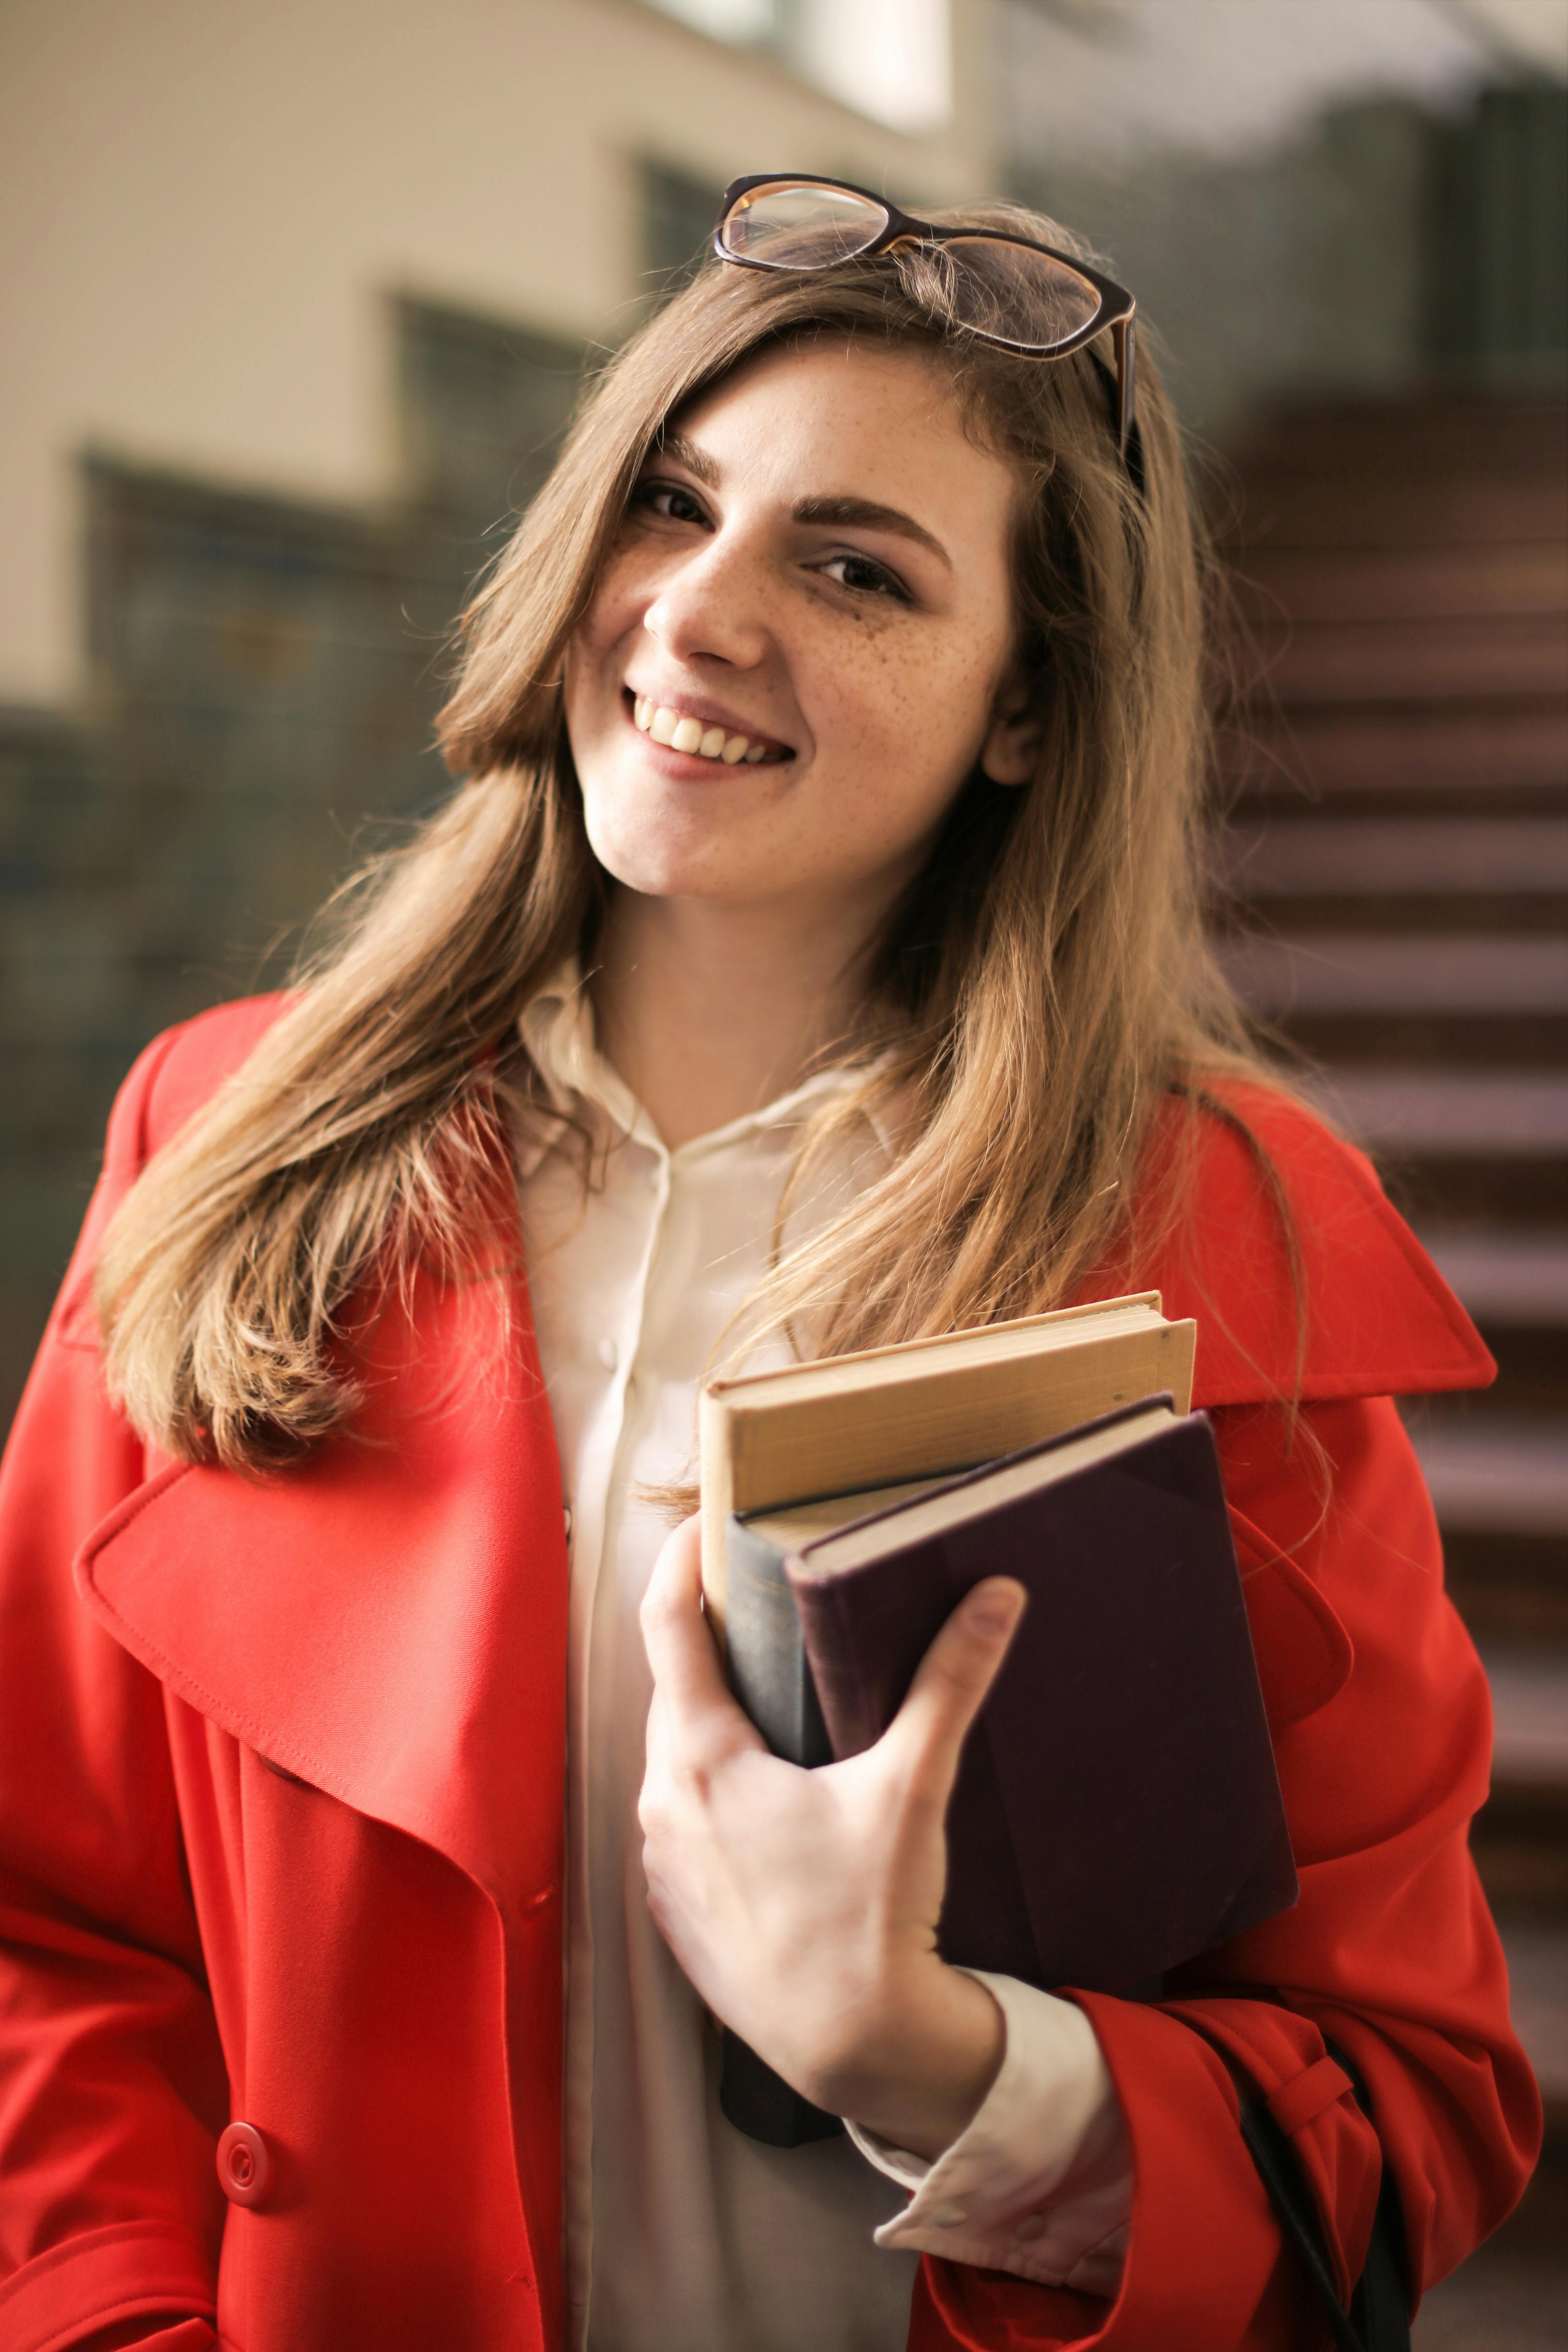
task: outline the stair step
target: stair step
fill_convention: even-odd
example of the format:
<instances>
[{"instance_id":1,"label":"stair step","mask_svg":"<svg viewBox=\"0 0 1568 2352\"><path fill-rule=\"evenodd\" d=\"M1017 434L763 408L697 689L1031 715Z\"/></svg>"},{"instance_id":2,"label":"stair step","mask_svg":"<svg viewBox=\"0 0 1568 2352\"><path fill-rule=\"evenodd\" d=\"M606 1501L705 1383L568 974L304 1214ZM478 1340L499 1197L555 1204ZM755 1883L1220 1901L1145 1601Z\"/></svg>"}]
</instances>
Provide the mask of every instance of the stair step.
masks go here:
<instances>
[{"instance_id":1,"label":"stair step","mask_svg":"<svg viewBox=\"0 0 1568 2352\"><path fill-rule=\"evenodd\" d=\"M1489 1416L1493 1413L1560 1416L1568 1447L1568 1228L1511 1229L1426 1224L1418 1236L1478 1325L1500 1368L1493 1386L1472 1399L1472 1411Z\"/></svg>"},{"instance_id":2,"label":"stair step","mask_svg":"<svg viewBox=\"0 0 1568 2352\"><path fill-rule=\"evenodd\" d=\"M1552 2021L1551 2003L1542 2001L1542 1936L1553 1949L1568 1930L1568 1648L1483 1642L1481 1654L1491 1690L1494 1727L1490 1794L1472 1827L1471 1845L1489 1898L1506 1920L1505 1945L1518 1932L1521 1957L1515 1981L1516 2022L1543 2084L1559 2097L1568 2097L1568 2078L1559 2063L1567 2053L1546 2029ZM1568 1972L1559 1960L1554 1997L1568 2016Z\"/></svg>"},{"instance_id":3,"label":"stair step","mask_svg":"<svg viewBox=\"0 0 1568 2352\"><path fill-rule=\"evenodd\" d=\"M1568 1785L1568 1654L1521 1644L1483 1644L1482 1655L1491 1690L1494 1714L1493 1778L1517 1783Z\"/></svg>"},{"instance_id":4,"label":"stair step","mask_svg":"<svg viewBox=\"0 0 1568 2352\"><path fill-rule=\"evenodd\" d=\"M1469 1313L1480 1323L1568 1328L1568 1226L1531 1231L1502 1227L1423 1224L1417 1237Z\"/></svg>"},{"instance_id":5,"label":"stair step","mask_svg":"<svg viewBox=\"0 0 1568 2352\"><path fill-rule=\"evenodd\" d=\"M1411 1415L1411 1434L1442 1528L1485 1534L1503 1532L1568 1538L1568 1424L1552 1418L1465 1412L1464 1408L1430 1408Z\"/></svg>"},{"instance_id":6,"label":"stair step","mask_svg":"<svg viewBox=\"0 0 1568 2352\"><path fill-rule=\"evenodd\" d=\"M1568 1644L1568 1538L1503 1529L1446 1528L1443 1531L1446 1585L1465 1622L1477 1641L1516 1641ZM1568 1821L1563 1822L1564 1844L1568 1848Z\"/></svg>"},{"instance_id":7,"label":"stair step","mask_svg":"<svg viewBox=\"0 0 1568 2352\"><path fill-rule=\"evenodd\" d=\"M1331 1117L1365 1144L1411 1156L1503 1161L1515 1156L1543 1160L1568 1155L1568 1072L1500 1074L1471 1066L1418 1071L1390 1064L1308 1072L1300 1081L1303 1090L1316 1097Z\"/></svg>"},{"instance_id":8,"label":"stair step","mask_svg":"<svg viewBox=\"0 0 1568 2352\"><path fill-rule=\"evenodd\" d=\"M1568 938L1458 935L1392 938L1372 933L1331 932L1276 937L1244 935L1217 942L1221 961L1233 984L1248 1005L1269 1017L1301 1012L1568 1013Z\"/></svg>"},{"instance_id":9,"label":"stair step","mask_svg":"<svg viewBox=\"0 0 1568 2352\"><path fill-rule=\"evenodd\" d=\"M1568 486L1558 477L1463 475L1427 481L1389 478L1360 467L1329 478L1314 473L1248 473L1234 515L1222 509L1218 532L1224 547L1244 542L1249 554L1258 549L1405 549L1559 541L1568 532Z\"/></svg>"},{"instance_id":10,"label":"stair step","mask_svg":"<svg viewBox=\"0 0 1568 2352\"><path fill-rule=\"evenodd\" d=\"M1298 624L1544 614L1568 615L1568 546L1548 540L1515 544L1484 542L1461 548L1350 550L1258 548L1241 551L1237 588L1243 610L1266 627L1286 614Z\"/></svg>"},{"instance_id":11,"label":"stair step","mask_svg":"<svg viewBox=\"0 0 1568 2352\"><path fill-rule=\"evenodd\" d=\"M1564 2227L1562 2189L1543 2169L1527 2192L1527 2202L1500 2235L1483 2244L1460 2268L1427 2292L1411 2326L1411 2352L1563 2352L1562 2314L1568 2296L1568 2266L1560 2251Z\"/></svg>"},{"instance_id":12,"label":"stair step","mask_svg":"<svg viewBox=\"0 0 1568 2352\"><path fill-rule=\"evenodd\" d=\"M1225 828L1215 843L1213 869L1221 886L1250 902L1340 895L1346 898L1479 894L1554 897L1568 892L1568 816L1384 818L1291 815L1267 824L1239 823Z\"/></svg>"},{"instance_id":13,"label":"stair step","mask_svg":"<svg viewBox=\"0 0 1568 2352\"><path fill-rule=\"evenodd\" d=\"M1568 688L1568 633L1560 615L1522 617L1303 624L1288 631L1259 633L1266 688L1283 706L1408 699L1430 703L1487 696L1557 694Z\"/></svg>"},{"instance_id":14,"label":"stair step","mask_svg":"<svg viewBox=\"0 0 1568 2352\"><path fill-rule=\"evenodd\" d=\"M1415 1221L1500 1220L1534 1225L1560 1223L1568 1190L1568 1073L1436 1064L1424 1069L1392 1060L1306 1067L1296 1074L1298 1086L1338 1125L1375 1154L1391 1194L1404 1213Z\"/></svg>"},{"instance_id":15,"label":"stair step","mask_svg":"<svg viewBox=\"0 0 1568 2352\"><path fill-rule=\"evenodd\" d=\"M1366 474L1406 476L1436 472L1447 479L1457 473L1562 475L1568 454L1568 413L1556 388L1542 385L1539 391L1492 392L1430 391L1423 394L1325 401L1316 398L1279 403L1251 428L1236 461L1249 478L1264 470L1288 477L1306 471L1327 471L1339 478Z\"/></svg>"},{"instance_id":16,"label":"stair step","mask_svg":"<svg viewBox=\"0 0 1568 2352\"><path fill-rule=\"evenodd\" d=\"M1479 708L1336 710L1331 706L1298 712L1288 725L1264 717L1223 730L1218 749L1220 774L1230 789L1270 809L1281 803L1299 815L1302 793L1352 799L1358 807L1402 816L1415 795L1428 795L1450 810L1469 809L1479 814L1531 814L1544 802L1560 812L1568 800L1568 700L1542 697L1531 702L1503 702Z\"/></svg>"},{"instance_id":17,"label":"stair step","mask_svg":"<svg viewBox=\"0 0 1568 2352\"><path fill-rule=\"evenodd\" d=\"M1519 1641L1568 1643L1568 1420L1488 1409L1479 1396L1451 1406L1418 1399L1405 1408L1406 1423L1433 1500L1443 1538L1447 1585L1474 1636L1489 1643ZM1568 1832L1568 1798L1558 1801Z\"/></svg>"},{"instance_id":18,"label":"stair step","mask_svg":"<svg viewBox=\"0 0 1568 2352\"><path fill-rule=\"evenodd\" d=\"M1545 2095L1555 2103L1568 2099L1568 1931L1552 1925L1509 1921L1501 1931L1508 1965L1512 2021Z\"/></svg>"}]
</instances>

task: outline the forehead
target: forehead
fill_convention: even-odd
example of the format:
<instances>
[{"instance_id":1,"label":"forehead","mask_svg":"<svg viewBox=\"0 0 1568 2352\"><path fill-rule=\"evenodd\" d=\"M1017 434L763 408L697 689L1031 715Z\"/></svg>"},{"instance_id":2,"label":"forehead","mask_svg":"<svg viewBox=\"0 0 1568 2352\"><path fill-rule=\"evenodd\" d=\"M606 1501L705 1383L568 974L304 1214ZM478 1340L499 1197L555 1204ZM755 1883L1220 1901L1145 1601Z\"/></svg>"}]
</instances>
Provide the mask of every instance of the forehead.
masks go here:
<instances>
[{"instance_id":1,"label":"forehead","mask_svg":"<svg viewBox=\"0 0 1568 2352\"><path fill-rule=\"evenodd\" d=\"M826 335L799 344L771 346L744 361L672 417L671 425L716 466L720 485L768 490L787 498L852 493L917 512L933 503L952 519L967 510L982 527L1005 519L1013 499L1015 479L1008 466L974 435L948 369L917 349L888 347Z\"/></svg>"}]
</instances>

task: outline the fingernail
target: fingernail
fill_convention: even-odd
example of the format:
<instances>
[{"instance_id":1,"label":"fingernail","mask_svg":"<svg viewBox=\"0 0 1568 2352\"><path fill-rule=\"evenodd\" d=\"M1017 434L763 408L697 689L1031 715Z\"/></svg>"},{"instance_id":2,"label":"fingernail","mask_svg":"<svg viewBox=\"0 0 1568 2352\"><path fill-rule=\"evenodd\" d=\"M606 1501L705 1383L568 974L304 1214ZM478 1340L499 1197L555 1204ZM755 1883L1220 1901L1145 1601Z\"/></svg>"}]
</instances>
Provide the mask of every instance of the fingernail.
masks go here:
<instances>
[{"instance_id":1,"label":"fingernail","mask_svg":"<svg viewBox=\"0 0 1568 2352\"><path fill-rule=\"evenodd\" d=\"M1021 1588L1014 1583L984 1587L971 1598L967 1605L967 1618L973 1629L987 1636L996 1636L1009 1631L1018 1616L1025 1596Z\"/></svg>"}]
</instances>

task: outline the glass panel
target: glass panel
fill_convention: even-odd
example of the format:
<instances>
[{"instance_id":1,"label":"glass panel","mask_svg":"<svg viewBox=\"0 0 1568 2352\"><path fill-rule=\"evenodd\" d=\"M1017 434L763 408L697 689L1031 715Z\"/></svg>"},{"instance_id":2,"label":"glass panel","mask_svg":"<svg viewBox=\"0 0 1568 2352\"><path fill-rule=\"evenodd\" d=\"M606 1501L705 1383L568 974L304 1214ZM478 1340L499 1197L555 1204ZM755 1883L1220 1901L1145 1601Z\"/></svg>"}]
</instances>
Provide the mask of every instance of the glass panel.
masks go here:
<instances>
[{"instance_id":1,"label":"glass panel","mask_svg":"<svg viewBox=\"0 0 1568 2352\"><path fill-rule=\"evenodd\" d=\"M738 257L788 269L823 267L865 250L885 229L889 216L879 203L840 190L781 181L753 191L729 215L723 232L725 247Z\"/></svg>"},{"instance_id":2,"label":"glass panel","mask_svg":"<svg viewBox=\"0 0 1568 2352\"><path fill-rule=\"evenodd\" d=\"M647 162L643 167L643 291L652 295L668 294L694 274L708 257L721 190L657 162Z\"/></svg>"},{"instance_id":3,"label":"glass panel","mask_svg":"<svg viewBox=\"0 0 1568 2352\"><path fill-rule=\"evenodd\" d=\"M785 53L804 76L839 101L908 135L927 134L950 120L952 112L952 37L948 0L791 0Z\"/></svg>"},{"instance_id":4,"label":"glass panel","mask_svg":"<svg viewBox=\"0 0 1568 2352\"><path fill-rule=\"evenodd\" d=\"M982 333L1035 348L1053 348L1092 323L1100 311L1100 298L1092 286L1068 265L1024 247L994 239L966 238L946 242L939 247L900 247L899 260L910 290L939 312Z\"/></svg>"},{"instance_id":5,"label":"glass panel","mask_svg":"<svg viewBox=\"0 0 1568 2352\"><path fill-rule=\"evenodd\" d=\"M660 12L719 41L742 46L764 42L777 35L779 12L775 0L651 0Z\"/></svg>"}]
</instances>

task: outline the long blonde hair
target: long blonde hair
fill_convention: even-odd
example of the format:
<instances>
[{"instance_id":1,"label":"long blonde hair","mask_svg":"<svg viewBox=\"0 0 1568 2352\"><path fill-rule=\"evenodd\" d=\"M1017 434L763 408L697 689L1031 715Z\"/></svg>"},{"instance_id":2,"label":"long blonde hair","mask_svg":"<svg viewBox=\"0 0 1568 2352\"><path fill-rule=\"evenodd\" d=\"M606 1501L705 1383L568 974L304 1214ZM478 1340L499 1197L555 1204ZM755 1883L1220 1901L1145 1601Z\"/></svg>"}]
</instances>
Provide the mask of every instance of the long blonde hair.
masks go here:
<instances>
[{"instance_id":1,"label":"long blonde hair","mask_svg":"<svg viewBox=\"0 0 1568 2352\"><path fill-rule=\"evenodd\" d=\"M897 1133L896 1163L806 1248L778 1259L752 1320L808 1332L829 1353L1037 1310L1066 1296L1124 1226L1155 1107L1215 1066L1258 1072L1238 1015L1208 956L1201 929L1194 844L1205 769L1205 564L1178 435L1152 367L1140 381L1141 487L1118 457L1104 362L1089 351L1045 364L981 345L944 317L942 287L914 251L792 278L711 264L619 352L588 390L558 464L465 617L462 669L440 722L447 762L468 779L409 845L375 863L351 890L337 941L302 972L300 992L241 1069L152 1161L113 1219L98 1265L110 1381L135 1423L174 1456L257 1468L291 1461L352 1417L357 1400L344 1314L423 1262L457 1272L488 1249L485 1171L505 1150L504 1087L530 1088L517 1019L545 975L574 950L590 957L607 886L588 845L562 710L562 666L646 457L668 421L760 346L828 334L915 349L949 377L969 431L1015 470L1016 658L1044 729L1037 775L1024 790L966 781L928 862L876 948L859 1024L841 1051L865 1073L805 1133L800 1168L872 1109ZM1068 243L1055 225L1011 207L978 206L942 215Z\"/></svg>"}]
</instances>

